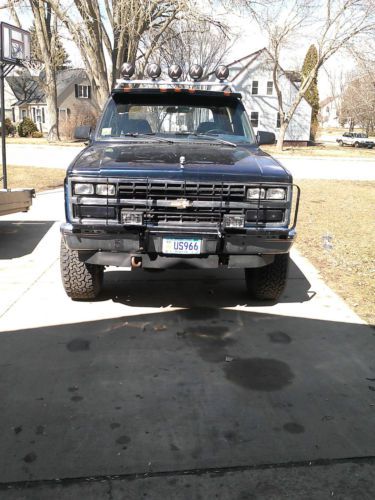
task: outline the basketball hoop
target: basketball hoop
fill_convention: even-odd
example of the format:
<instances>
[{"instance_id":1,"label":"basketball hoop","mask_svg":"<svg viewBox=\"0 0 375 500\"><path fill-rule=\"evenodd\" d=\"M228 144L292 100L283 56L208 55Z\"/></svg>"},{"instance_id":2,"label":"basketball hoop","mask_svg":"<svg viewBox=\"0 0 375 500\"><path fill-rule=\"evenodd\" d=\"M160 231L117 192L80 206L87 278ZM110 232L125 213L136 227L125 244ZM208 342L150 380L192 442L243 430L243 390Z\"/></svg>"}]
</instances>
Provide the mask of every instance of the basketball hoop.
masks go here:
<instances>
[{"instance_id":1,"label":"basketball hoop","mask_svg":"<svg viewBox=\"0 0 375 500\"><path fill-rule=\"evenodd\" d=\"M30 75L35 77L39 76L42 71L43 71L45 67L45 63L41 61L34 59L35 60L28 59L23 61L22 62L22 66L26 68L29 71Z\"/></svg>"},{"instance_id":2,"label":"basketball hoop","mask_svg":"<svg viewBox=\"0 0 375 500\"><path fill-rule=\"evenodd\" d=\"M7 189L6 147L6 135L4 123L5 119L5 97L4 84L6 76L17 66L22 66L25 61L30 61L31 44L30 41L30 33L16 26L13 26L2 21L0 24L0 97L1 119L2 124L1 131L1 136L2 168L3 174L2 178L3 184L3 188Z\"/></svg>"}]
</instances>

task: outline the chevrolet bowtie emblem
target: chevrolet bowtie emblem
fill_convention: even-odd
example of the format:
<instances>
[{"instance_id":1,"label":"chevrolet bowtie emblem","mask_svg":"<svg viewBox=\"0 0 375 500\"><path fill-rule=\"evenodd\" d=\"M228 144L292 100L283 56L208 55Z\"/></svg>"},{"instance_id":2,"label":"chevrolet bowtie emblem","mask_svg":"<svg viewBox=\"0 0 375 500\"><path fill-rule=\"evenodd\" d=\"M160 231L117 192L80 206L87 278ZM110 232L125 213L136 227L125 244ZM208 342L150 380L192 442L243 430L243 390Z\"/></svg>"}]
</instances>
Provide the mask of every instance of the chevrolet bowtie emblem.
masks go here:
<instances>
[{"instance_id":1,"label":"chevrolet bowtie emblem","mask_svg":"<svg viewBox=\"0 0 375 500\"><path fill-rule=\"evenodd\" d=\"M192 202L186 199L182 198L174 200L171 201L171 206L178 209L185 209L191 206Z\"/></svg>"}]
</instances>

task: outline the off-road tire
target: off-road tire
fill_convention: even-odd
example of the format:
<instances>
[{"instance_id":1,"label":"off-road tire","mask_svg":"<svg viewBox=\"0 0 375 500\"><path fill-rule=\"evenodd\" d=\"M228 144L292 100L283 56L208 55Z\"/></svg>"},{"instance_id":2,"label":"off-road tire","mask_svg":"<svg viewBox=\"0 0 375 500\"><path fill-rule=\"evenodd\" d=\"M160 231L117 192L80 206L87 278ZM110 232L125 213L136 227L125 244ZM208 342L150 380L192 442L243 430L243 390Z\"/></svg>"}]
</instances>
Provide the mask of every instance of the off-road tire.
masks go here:
<instances>
[{"instance_id":1,"label":"off-road tire","mask_svg":"<svg viewBox=\"0 0 375 500\"><path fill-rule=\"evenodd\" d=\"M360 144L357 142L355 142L354 145L355 148L359 148Z\"/></svg>"},{"instance_id":2,"label":"off-road tire","mask_svg":"<svg viewBox=\"0 0 375 500\"><path fill-rule=\"evenodd\" d=\"M245 269L245 277L247 289L250 298L258 300L270 300L274 301L278 299L283 291L286 285L289 262L289 253L276 255L273 263L263 267L257 268L249 268Z\"/></svg>"},{"instance_id":3,"label":"off-road tire","mask_svg":"<svg viewBox=\"0 0 375 500\"><path fill-rule=\"evenodd\" d=\"M338 142L339 146L342 147L344 146L344 144L342 140L341 140L339 141Z\"/></svg>"},{"instance_id":4,"label":"off-road tire","mask_svg":"<svg viewBox=\"0 0 375 500\"><path fill-rule=\"evenodd\" d=\"M65 244L63 238L61 239L60 256L60 265L62 281L65 291L69 297L75 300L87 300L96 298L100 292L102 287L104 266L90 264L80 261L78 251L69 249Z\"/></svg>"}]
</instances>

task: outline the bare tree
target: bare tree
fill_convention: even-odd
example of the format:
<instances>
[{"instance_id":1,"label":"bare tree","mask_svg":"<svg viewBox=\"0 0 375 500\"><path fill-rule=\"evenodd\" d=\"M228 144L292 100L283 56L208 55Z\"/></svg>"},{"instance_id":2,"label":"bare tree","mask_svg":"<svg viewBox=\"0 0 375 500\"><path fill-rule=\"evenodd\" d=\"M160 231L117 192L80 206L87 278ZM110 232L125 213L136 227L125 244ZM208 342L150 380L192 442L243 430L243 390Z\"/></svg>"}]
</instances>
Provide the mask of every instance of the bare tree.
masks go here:
<instances>
[{"instance_id":1,"label":"bare tree","mask_svg":"<svg viewBox=\"0 0 375 500\"><path fill-rule=\"evenodd\" d=\"M238 0L246 7L262 29L267 32L269 39L269 47L273 61L273 79L278 101L280 116L280 129L277 144L277 149L282 150L287 128L297 108L317 75L320 68L335 54L340 50L362 42L367 37L375 36L375 12L373 6L373 0L321 0L315 2L311 0L281 0L265 1L261 4L245 0ZM280 83L284 75L280 63L281 58L285 50L292 45L300 42L302 35L306 34L307 28L311 36L305 38L309 44L314 43L318 50L318 60L309 73L305 75L290 102L287 101Z\"/></svg>"},{"instance_id":2,"label":"bare tree","mask_svg":"<svg viewBox=\"0 0 375 500\"><path fill-rule=\"evenodd\" d=\"M96 94L96 98L100 108L107 98L110 88L119 76L121 66L124 61L135 62L139 52L139 48L142 37L148 36L150 44L143 53L138 66L141 74L153 51L159 50L162 36L173 23L189 6L189 0L75 0L71 3L54 0L45 0L52 8L58 17L65 25L79 49L87 71L92 81L93 90Z\"/></svg>"},{"instance_id":3,"label":"bare tree","mask_svg":"<svg viewBox=\"0 0 375 500\"><path fill-rule=\"evenodd\" d=\"M342 96L340 114L340 123L348 123L350 128L353 129L355 125L359 125L364 130L368 133L373 133L375 124L375 84L374 77L367 73L356 72L347 86Z\"/></svg>"},{"instance_id":4,"label":"bare tree","mask_svg":"<svg viewBox=\"0 0 375 500\"><path fill-rule=\"evenodd\" d=\"M214 70L220 61L224 59L229 47L229 39L226 28L221 25L216 25L209 20L195 21L185 19L172 26L163 36L163 42L160 49L160 60L168 66L174 63L179 64L183 71L182 78L186 79L189 68L193 63L200 64L204 69L204 77Z\"/></svg>"},{"instance_id":5,"label":"bare tree","mask_svg":"<svg viewBox=\"0 0 375 500\"><path fill-rule=\"evenodd\" d=\"M34 19L35 36L38 54L44 66L43 74L39 76L38 80L45 94L46 98L48 121L48 141L54 141L59 140L57 99L56 76L57 65L55 61L60 60L58 53L62 50L58 38L57 19L50 7L44 0L26 0L22 2L18 0L8 0L7 7L16 24L20 27L20 12L26 7L31 9Z\"/></svg>"}]
</instances>

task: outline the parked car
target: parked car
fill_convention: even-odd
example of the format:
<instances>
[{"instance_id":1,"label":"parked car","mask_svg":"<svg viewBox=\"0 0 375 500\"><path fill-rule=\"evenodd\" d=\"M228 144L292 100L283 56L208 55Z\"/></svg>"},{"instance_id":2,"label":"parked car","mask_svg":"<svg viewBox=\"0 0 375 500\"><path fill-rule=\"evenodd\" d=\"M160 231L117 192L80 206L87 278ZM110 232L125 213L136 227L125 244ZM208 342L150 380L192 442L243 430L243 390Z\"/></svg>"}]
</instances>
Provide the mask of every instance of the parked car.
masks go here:
<instances>
[{"instance_id":1,"label":"parked car","mask_svg":"<svg viewBox=\"0 0 375 500\"><path fill-rule=\"evenodd\" d=\"M93 299L100 292L105 266L152 270L177 269L244 268L249 297L261 300L277 300L286 283L290 249L296 236L299 188L293 184L292 175L278 161L258 148L260 144L275 143L275 134L268 132L254 133L240 94L223 82L220 90L208 90L206 85L196 82L179 82L171 75L172 81L159 84L156 79L142 82L121 81L111 94L95 131L85 126L76 130L76 138L88 140L89 144L69 166L65 182L66 222L62 224L61 261L62 281L67 295L74 299Z\"/></svg>"},{"instance_id":2,"label":"parked car","mask_svg":"<svg viewBox=\"0 0 375 500\"><path fill-rule=\"evenodd\" d=\"M335 140L341 147L346 145L356 147L356 148L361 147L372 149L375 145L374 141L368 139L368 135L364 133L357 133L347 132L340 137Z\"/></svg>"}]
</instances>

